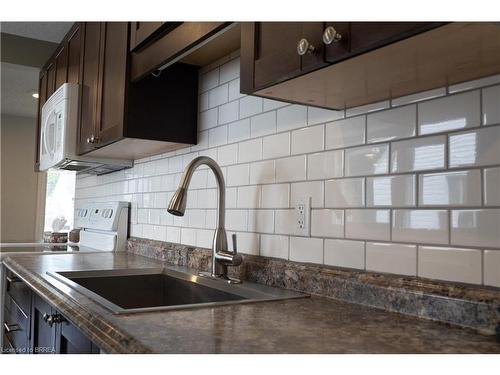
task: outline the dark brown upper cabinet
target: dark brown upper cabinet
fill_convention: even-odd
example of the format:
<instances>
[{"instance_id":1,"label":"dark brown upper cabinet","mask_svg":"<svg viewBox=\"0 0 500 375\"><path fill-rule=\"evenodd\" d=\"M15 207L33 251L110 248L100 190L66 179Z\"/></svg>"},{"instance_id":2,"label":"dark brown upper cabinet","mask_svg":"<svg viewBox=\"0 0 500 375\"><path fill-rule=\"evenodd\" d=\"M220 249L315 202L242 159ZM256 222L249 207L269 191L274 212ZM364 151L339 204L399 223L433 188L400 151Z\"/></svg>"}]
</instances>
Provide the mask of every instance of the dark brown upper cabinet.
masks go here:
<instances>
[{"instance_id":1,"label":"dark brown upper cabinet","mask_svg":"<svg viewBox=\"0 0 500 375\"><path fill-rule=\"evenodd\" d=\"M334 109L349 108L500 73L500 28L496 23L480 22L355 22L277 23L256 22L241 24L241 92L273 99Z\"/></svg>"}]
</instances>

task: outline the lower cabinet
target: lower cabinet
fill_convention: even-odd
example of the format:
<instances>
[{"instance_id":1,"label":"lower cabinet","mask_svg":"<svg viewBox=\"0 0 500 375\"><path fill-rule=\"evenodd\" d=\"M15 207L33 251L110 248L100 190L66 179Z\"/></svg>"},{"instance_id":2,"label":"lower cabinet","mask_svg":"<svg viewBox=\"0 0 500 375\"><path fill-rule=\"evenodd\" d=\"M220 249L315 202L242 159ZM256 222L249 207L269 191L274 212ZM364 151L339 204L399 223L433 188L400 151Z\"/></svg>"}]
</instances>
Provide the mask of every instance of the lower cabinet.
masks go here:
<instances>
[{"instance_id":1,"label":"lower cabinet","mask_svg":"<svg viewBox=\"0 0 500 375\"><path fill-rule=\"evenodd\" d=\"M18 278L6 269L7 283L4 296L6 302L1 306L4 310L3 339L3 346L2 350L3 354L13 353L24 354L28 353L35 354L96 354L100 352L99 348L75 326L40 296L33 292ZM26 303L26 289L28 289L30 297ZM14 279L17 288L11 287ZM17 301L23 300L22 305Z\"/></svg>"}]
</instances>

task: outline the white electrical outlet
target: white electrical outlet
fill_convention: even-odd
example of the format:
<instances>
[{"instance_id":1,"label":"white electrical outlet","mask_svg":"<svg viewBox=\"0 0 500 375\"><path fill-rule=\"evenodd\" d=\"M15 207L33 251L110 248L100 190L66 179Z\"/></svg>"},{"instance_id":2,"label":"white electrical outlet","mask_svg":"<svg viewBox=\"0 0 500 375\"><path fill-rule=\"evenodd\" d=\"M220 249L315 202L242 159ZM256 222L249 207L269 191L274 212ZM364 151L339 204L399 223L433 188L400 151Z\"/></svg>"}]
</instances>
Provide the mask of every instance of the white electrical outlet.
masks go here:
<instances>
[{"instance_id":1,"label":"white electrical outlet","mask_svg":"<svg viewBox=\"0 0 500 375\"><path fill-rule=\"evenodd\" d=\"M311 201L311 197L300 197L296 204L296 215L297 219L296 224L297 234L303 236L310 236L310 219Z\"/></svg>"}]
</instances>

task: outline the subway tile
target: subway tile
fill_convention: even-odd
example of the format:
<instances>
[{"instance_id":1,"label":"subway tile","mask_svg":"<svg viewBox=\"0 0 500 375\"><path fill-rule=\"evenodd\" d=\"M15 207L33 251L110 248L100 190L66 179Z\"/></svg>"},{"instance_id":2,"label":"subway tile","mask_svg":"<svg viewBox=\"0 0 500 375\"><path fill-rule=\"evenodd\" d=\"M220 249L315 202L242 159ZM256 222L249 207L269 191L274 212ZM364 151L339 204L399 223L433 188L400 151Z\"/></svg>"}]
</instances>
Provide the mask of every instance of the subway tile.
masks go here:
<instances>
[{"instance_id":1,"label":"subway tile","mask_svg":"<svg viewBox=\"0 0 500 375\"><path fill-rule=\"evenodd\" d=\"M240 89L240 78L233 80L228 83L228 90L229 94L228 97L229 101L235 100L245 96L244 94L241 94Z\"/></svg>"},{"instance_id":2,"label":"subway tile","mask_svg":"<svg viewBox=\"0 0 500 375\"><path fill-rule=\"evenodd\" d=\"M479 246L496 248L500 248L500 209L476 209L474 210L453 210L451 213L451 244L465 246Z\"/></svg>"},{"instance_id":3,"label":"subway tile","mask_svg":"<svg viewBox=\"0 0 500 375\"><path fill-rule=\"evenodd\" d=\"M202 93L216 87L219 83L219 69L214 69L200 76L200 83L199 85L200 93Z\"/></svg>"},{"instance_id":4,"label":"subway tile","mask_svg":"<svg viewBox=\"0 0 500 375\"><path fill-rule=\"evenodd\" d=\"M241 164L241 162L246 162L260 160L262 157L262 139L258 138L260 139L255 139L246 141L239 143L238 150L238 160Z\"/></svg>"},{"instance_id":5,"label":"subway tile","mask_svg":"<svg viewBox=\"0 0 500 375\"><path fill-rule=\"evenodd\" d=\"M483 125L500 124L500 85L492 87L490 87L482 90L482 121ZM500 77L500 75L497 76Z\"/></svg>"},{"instance_id":6,"label":"subway tile","mask_svg":"<svg viewBox=\"0 0 500 375\"><path fill-rule=\"evenodd\" d=\"M208 92L209 96L208 100L209 102L209 108L212 108L218 106L222 104L227 103L228 99L228 85L224 84L213 89Z\"/></svg>"},{"instance_id":7,"label":"subway tile","mask_svg":"<svg viewBox=\"0 0 500 375\"><path fill-rule=\"evenodd\" d=\"M485 205L490 206L500 206L500 167L495 168L488 168L484 170L484 201Z\"/></svg>"},{"instance_id":8,"label":"subway tile","mask_svg":"<svg viewBox=\"0 0 500 375\"><path fill-rule=\"evenodd\" d=\"M286 102L269 99L264 99L264 111L267 111L277 109L282 107L289 106L289 103Z\"/></svg>"},{"instance_id":9,"label":"subway tile","mask_svg":"<svg viewBox=\"0 0 500 375\"><path fill-rule=\"evenodd\" d=\"M250 121L251 131L251 136L254 137L262 136L272 134L276 132L276 112L274 111L264 113L251 117Z\"/></svg>"},{"instance_id":10,"label":"subway tile","mask_svg":"<svg viewBox=\"0 0 500 375\"><path fill-rule=\"evenodd\" d=\"M383 174L388 172L389 158L388 154L389 150L387 143L382 145L359 147L345 150L345 176L357 176L364 175Z\"/></svg>"},{"instance_id":11,"label":"subway tile","mask_svg":"<svg viewBox=\"0 0 500 375\"><path fill-rule=\"evenodd\" d=\"M367 143L371 143L398 139L412 137L416 135L416 105L410 105L376 113L367 115Z\"/></svg>"},{"instance_id":12,"label":"subway tile","mask_svg":"<svg viewBox=\"0 0 500 375\"><path fill-rule=\"evenodd\" d=\"M255 233L237 232L237 244L238 252L246 254L259 255L259 235ZM233 249L232 237L228 232L228 248Z\"/></svg>"},{"instance_id":13,"label":"subway tile","mask_svg":"<svg viewBox=\"0 0 500 375\"><path fill-rule=\"evenodd\" d=\"M345 211L345 227L346 225L345 234L346 238L374 240L381 240L388 241L390 238L390 210L360 209L349 209Z\"/></svg>"},{"instance_id":14,"label":"subway tile","mask_svg":"<svg viewBox=\"0 0 500 375\"><path fill-rule=\"evenodd\" d=\"M483 128L478 130L465 133L454 134L449 136L449 166L453 167L476 166L500 164L500 126L494 126Z\"/></svg>"},{"instance_id":15,"label":"subway tile","mask_svg":"<svg viewBox=\"0 0 500 375\"><path fill-rule=\"evenodd\" d=\"M446 95L446 88L442 87L444 88L439 88L426 91L408 95L396 98L391 101L392 106L397 106L404 105L434 98Z\"/></svg>"},{"instance_id":16,"label":"subway tile","mask_svg":"<svg viewBox=\"0 0 500 375\"><path fill-rule=\"evenodd\" d=\"M321 209L313 209L311 212L311 235L317 237L344 237L344 219L343 210Z\"/></svg>"},{"instance_id":17,"label":"subway tile","mask_svg":"<svg viewBox=\"0 0 500 375\"><path fill-rule=\"evenodd\" d=\"M489 286L500 287L500 250L484 250L484 264L483 268L484 276L484 284Z\"/></svg>"},{"instance_id":18,"label":"subway tile","mask_svg":"<svg viewBox=\"0 0 500 375\"><path fill-rule=\"evenodd\" d=\"M290 157L276 160L276 182L282 182L304 180L306 179L306 156L293 156L295 157Z\"/></svg>"},{"instance_id":19,"label":"subway tile","mask_svg":"<svg viewBox=\"0 0 500 375\"><path fill-rule=\"evenodd\" d=\"M236 144L229 144L231 145L222 146L217 149L217 161L221 166L238 163L237 162L238 154L238 145Z\"/></svg>"},{"instance_id":20,"label":"subway tile","mask_svg":"<svg viewBox=\"0 0 500 375\"><path fill-rule=\"evenodd\" d=\"M199 114L199 129L202 130L206 130L214 127L217 126L218 122L218 109L216 108L212 108Z\"/></svg>"},{"instance_id":21,"label":"subway tile","mask_svg":"<svg viewBox=\"0 0 500 375\"><path fill-rule=\"evenodd\" d=\"M247 231L248 225L247 227L248 219L247 210L236 210L230 209L226 211L225 215L226 227L228 230L241 231Z\"/></svg>"},{"instance_id":22,"label":"subway tile","mask_svg":"<svg viewBox=\"0 0 500 375\"><path fill-rule=\"evenodd\" d=\"M323 264L323 239L314 238L296 237L290 237L290 260L298 262L310 263Z\"/></svg>"},{"instance_id":23,"label":"subway tile","mask_svg":"<svg viewBox=\"0 0 500 375\"><path fill-rule=\"evenodd\" d=\"M293 105L284 107L277 110L277 127L278 131L281 131L299 128L307 125L307 107L300 105Z\"/></svg>"},{"instance_id":24,"label":"subway tile","mask_svg":"<svg viewBox=\"0 0 500 375\"><path fill-rule=\"evenodd\" d=\"M274 229L274 210L248 210L248 229L250 232L269 233L273 233Z\"/></svg>"},{"instance_id":25,"label":"subway tile","mask_svg":"<svg viewBox=\"0 0 500 375\"><path fill-rule=\"evenodd\" d=\"M480 99L479 90L450 96L418 104L418 124L419 134L429 134L472 127L480 125Z\"/></svg>"},{"instance_id":26,"label":"subway tile","mask_svg":"<svg viewBox=\"0 0 500 375\"><path fill-rule=\"evenodd\" d=\"M241 59L237 58L226 63L220 67L220 77L219 79L221 84L227 82L228 82L239 77L240 71L240 60Z\"/></svg>"},{"instance_id":27,"label":"subway tile","mask_svg":"<svg viewBox=\"0 0 500 375\"><path fill-rule=\"evenodd\" d=\"M325 126L321 125L316 126L308 127L296 130L292 132L291 141L291 154L298 154L315 152L323 150L324 146L324 127Z\"/></svg>"},{"instance_id":28,"label":"subway tile","mask_svg":"<svg viewBox=\"0 0 500 375\"><path fill-rule=\"evenodd\" d=\"M324 187L323 181L313 181L311 182L300 182L291 184L291 206L295 206L301 198L306 197L311 197L311 206L314 208L323 207Z\"/></svg>"},{"instance_id":29,"label":"subway tile","mask_svg":"<svg viewBox=\"0 0 500 375\"><path fill-rule=\"evenodd\" d=\"M289 206L290 187L289 184L275 184L271 185L262 185L262 200L261 204L263 208L288 208Z\"/></svg>"},{"instance_id":30,"label":"subway tile","mask_svg":"<svg viewBox=\"0 0 500 375\"><path fill-rule=\"evenodd\" d=\"M237 188L235 187L226 187L226 208L236 208L237 204Z\"/></svg>"},{"instance_id":31,"label":"subway tile","mask_svg":"<svg viewBox=\"0 0 500 375\"><path fill-rule=\"evenodd\" d=\"M180 242L185 245L196 246L196 235L197 231L196 229L188 228L181 228L180 238Z\"/></svg>"},{"instance_id":32,"label":"subway tile","mask_svg":"<svg viewBox=\"0 0 500 375\"><path fill-rule=\"evenodd\" d=\"M211 249L212 245L213 237L213 231L211 230L202 229L198 229L196 233L196 246L199 247L204 248Z\"/></svg>"},{"instance_id":33,"label":"subway tile","mask_svg":"<svg viewBox=\"0 0 500 375\"><path fill-rule=\"evenodd\" d=\"M320 108L312 107L308 107L307 120L308 125L310 125L328 122L340 119L344 117L344 111L331 110Z\"/></svg>"},{"instance_id":34,"label":"subway tile","mask_svg":"<svg viewBox=\"0 0 500 375\"><path fill-rule=\"evenodd\" d=\"M393 210L392 237L392 241L401 242L427 243L436 244L448 244L448 211L444 210L412 210L402 209L400 210Z\"/></svg>"},{"instance_id":35,"label":"subway tile","mask_svg":"<svg viewBox=\"0 0 500 375\"><path fill-rule=\"evenodd\" d=\"M371 271L415 276L417 269L417 250L415 245L409 245L394 243L382 243L366 242L366 269Z\"/></svg>"},{"instance_id":36,"label":"subway tile","mask_svg":"<svg viewBox=\"0 0 500 375\"><path fill-rule=\"evenodd\" d=\"M275 182L275 160L267 160L265 161L257 162L250 164L250 184L256 184L271 183Z\"/></svg>"},{"instance_id":37,"label":"subway tile","mask_svg":"<svg viewBox=\"0 0 500 375\"><path fill-rule=\"evenodd\" d=\"M166 240L169 242L176 243L180 243L180 228L171 226L167 227L166 228Z\"/></svg>"},{"instance_id":38,"label":"subway tile","mask_svg":"<svg viewBox=\"0 0 500 375\"><path fill-rule=\"evenodd\" d=\"M332 149L346 147L363 144L365 140L365 127L366 117L364 116L355 117L328 123L325 126L326 131L325 140L325 145L326 149Z\"/></svg>"},{"instance_id":39,"label":"subway tile","mask_svg":"<svg viewBox=\"0 0 500 375\"><path fill-rule=\"evenodd\" d=\"M324 250L324 264L329 265L347 268L361 269L365 269L365 243L361 241L343 240L335 239L325 239Z\"/></svg>"},{"instance_id":40,"label":"subway tile","mask_svg":"<svg viewBox=\"0 0 500 375\"><path fill-rule=\"evenodd\" d=\"M447 205L460 206L477 206L481 205L481 175L479 170L469 170L467 171L462 171L441 173L423 174L419 176L419 206Z\"/></svg>"},{"instance_id":41,"label":"subway tile","mask_svg":"<svg viewBox=\"0 0 500 375\"><path fill-rule=\"evenodd\" d=\"M436 136L395 142L391 144L391 171L394 173L436 169L445 167L445 152L446 136Z\"/></svg>"},{"instance_id":42,"label":"subway tile","mask_svg":"<svg viewBox=\"0 0 500 375\"><path fill-rule=\"evenodd\" d=\"M252 96L245 96L239 100L240 104L240 119L252 116L262 112L263 104L263 99L258 97Z\"/></svg>"},{"instance_id":43,"label":"subway tile","mask_svg":"<svg viewBox=\"0 0 500 375\"><path fill-rule=\"evenodd\" d=\"M276 209L275 212L275 233L279 234L296 235L300 235L300 231L297 225L298 220L298 216L295 209Z\"/></svg>"},{"instance_id":44,"label":"subway tile","mask_svg":"<svg viewBox=\"0 0 500 375\"><path fill-rule=\"evenodd\" d=\"M210 129L209 134L209 147L214 147L222 145L227 143L227 126L221 126L216 128Z\"/></svg>"},{"instance_id":45,"label":"subway tile","mask_svg":"<svg viewBox=\"0 0 500 375\"><path fill-rule=\"evenodd\" d=\"M198 208L213 209L217 208L217 200L218 198L217 189L203 189L198 191L198 195L197 200L198 198L197 206Z\"/></svg>"},{"instance_id":46,"label":"subway tile","mask_svg":"<svg viewBox=\"0 0 500 375\"><path fill-rule=\"evenodd\" d=\"M415 175L400 175L396 176L368 177L366 181L366 203L367 207L387 206L400 207L416 205L416 180Z\"/></svg>"},{"instance_id":47,"label":"subway tile","mask_svg":"<svg viewBox=\"0 0 500 375\"><path fill-rule=\"evenodd\" d=\"M203 131L198 132L198 137L197 144L192 146L191 147L191 151L197 151L202 150L208 148L208 135L209 131L207 130Z\"/></svg>"},{"instance_id":48,"label":"subway tile","mask_svg":"<svg viewBox=\"0 0 500 375\"><path fill-rule=\"evenodd\" d=\"M331 151L312 154L308 155L307 166L307 178L311 180L318 179L323 179L339 177L343 175L343 150L334 150L336 151Z\"/></svg>"},{"instance_id":49,"label":"subway tile","mask_svg":"<svg viewBox=\"0 0 500 375\"><path fill-rule=\"evenodd\" d=\"M290 155L290 133L281 133L274 135L268 136L263 138L263 157L264 159L281 157Z\"/></svg>"},{"instance_id":50,"label":"subway tile","mask_svg":"<svg viewBox=\"0 0 500 375\"><path fill-rule=\"evenodd\" d=\"M452 93L462 91L469 90L486 86L495 84L500 83L500 75L493 75L490 76L457 84L449 86L449 92Z\"/></svg>"},{"instance_id":51,"label":"subway tile","mask_svg":"<svg viewBox=\"0 0 500 375\"><path fill-rule=\"evenodd\" d=\"M233 122L238 120L239 116L239 105L238 101L233 101L226 104L221 105L218 109L218 124L225 124Z\"/></svg>"},{"instance_id":52,"label":"subway tile","mask_svg":"<svg viewBox=\"0 0 500 375\"><path fill-rule=\"evenodd\" d=\"M249 164L241 164L227 167L227 177L226 181L228 186L235 186L248 185L249 179Z\"/></svg>"},{"instance_id":53,"label":"subway tile","mask_svg":"<svg viewBox=\"0 0 500 375\"><path fill-rule=\"evenodd\" d=\"M364 178L347 178L345 179L336 179L325 181L325 207L360 207L364 206Z\"/></svg>"},{"instance_id":54,"label":"subway tile","mask_svg":"<svg viewBox=\"0 0 500 375\"><path fill-rule=\"evenodd\" d=\"M250 138L250 119L239 120L228 125L228 142L236 142Z\"/></svg>"},{"instance_id":55,"label":"subway tile","mask_svg":"<svg viewBox=\"0 0 500 375\"><path fill-rule=\"evenodd\" d=\"M237 199L237 208L259 208L261 199L261 186L243 186L238 188Z\"/></svg>"},{"instance_id":56,"label":"subway tile","mask_svg":"<svg viewBox=\"0 0 500 375\"><path fill-rule=\"evenodd\" d=\"M261 235L261 239L260 254L263 256L274 258L288 259L289 244L289 240L288 236L274 235Z\"/></svg>"},{"instance_id":57,"label":"subway tile","mask_svg":"<svg viewBox=\"0 0 500 375\"><path fill-rule=\"evenodd\" d=\"M356 116L357 115L371 112L384 109L389 108L390 104L389 100L374 103L360 106L347 109L346 110L346 117Z\"/></svg>"},{"instance_id":58,"label":"subway tile","mask_svg":"<svg viewBox=\"0 0 500 375\"><path fill-rule=\"evenodd\" d=\"M190 227L199 228L204 228L205 226L205 210L199 209L193 209L189 211L189 225Z\"/></svg>"},{"instance_id":59,"label":"subway tile","mask_svg":"<svg viewBox=\"0 0 500 375\"><path fill-rule=\"evenodd\" d=\"M482 278L481 251L477 250L445 247L438 247L420 246L418 257L418 276L427 278L466 283L481 284Z\"/></svg>"}]
</instances>

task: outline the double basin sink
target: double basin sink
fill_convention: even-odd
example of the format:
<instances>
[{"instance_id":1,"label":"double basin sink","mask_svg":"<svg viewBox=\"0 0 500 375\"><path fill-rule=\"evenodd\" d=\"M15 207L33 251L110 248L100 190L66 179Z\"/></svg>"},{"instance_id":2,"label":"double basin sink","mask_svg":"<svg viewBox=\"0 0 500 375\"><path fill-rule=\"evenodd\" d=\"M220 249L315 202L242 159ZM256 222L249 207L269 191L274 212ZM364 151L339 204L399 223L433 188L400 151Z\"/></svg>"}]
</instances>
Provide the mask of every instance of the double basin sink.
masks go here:
<instances>
[{"instance_id":1,"label":"double basin sink","mask_svg":"<svg viewBox=\"0 0 500 375\"><path fill-rule=\"evenodd\" d=\"M244 282L240 284L230 284L222 280L207 279L185 269L181 267L171 267L161 268L98 270L80 271L46 272L53 278L61 282L103 306L115 314L124 314L155 311L220 306L224 305L307 297L307 295L287 290L270 287L249 282Z\"/></svg>"}]
</instances>

